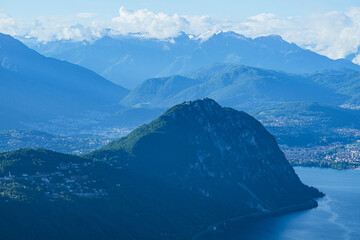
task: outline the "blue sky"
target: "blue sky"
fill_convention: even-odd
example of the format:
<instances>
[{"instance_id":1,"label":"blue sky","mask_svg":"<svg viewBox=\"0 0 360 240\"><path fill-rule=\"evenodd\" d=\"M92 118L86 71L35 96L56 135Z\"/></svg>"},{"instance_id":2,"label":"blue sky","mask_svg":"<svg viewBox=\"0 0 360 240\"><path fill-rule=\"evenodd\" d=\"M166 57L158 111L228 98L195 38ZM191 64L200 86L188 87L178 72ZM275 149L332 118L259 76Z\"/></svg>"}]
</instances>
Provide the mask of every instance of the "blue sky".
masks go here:
<instances>
[{"instance_id":1,"label":"blue sky","mask_svg":"<svg viewBox=\"0 0 360 240\"><path fill-rule=\"evenodd\" d=\"M30 38L42 42L59 40L90 41L100 38L106 35L125 35L131 33L139 33L144 37L150 37L162 39L170 39L177 36L182 31L205 40L220 31L233 31L251 38L274 34L282 36L284 40L298 44L298 45L334 59L343 58L355 52L356 57L352 60L360 65L360 54L357 54L360 44L360 0L220 0L94 0L0 0L0 32L21 38Z\"/></svg>"},{"instance_id":2,"label":"blue sky","mask_svg":"<svg viewBox=\"0 0 360 240\"><path fill-rule=\"evenodd\" d=\"M72 15L81 12L88 12L97 13L104 18L113 16L117 14L120 7L123 6L128 9L133 10L146 8L151 11L158 12L164 12L168 14L173 14L175 13L187 15L207 15L217 18L239 18L251 16L261 13L272 13L281 16L301 16L313 13L322 13L332 11L346 11L349 7L360 6L360 0L263 0L200 0L152 0L150 1L138 0L63 0L59 1L39 0L5 0L1 3L0 8L5 13L15 17L61 16L68 15Z\"/></svg>"}]
</instances>

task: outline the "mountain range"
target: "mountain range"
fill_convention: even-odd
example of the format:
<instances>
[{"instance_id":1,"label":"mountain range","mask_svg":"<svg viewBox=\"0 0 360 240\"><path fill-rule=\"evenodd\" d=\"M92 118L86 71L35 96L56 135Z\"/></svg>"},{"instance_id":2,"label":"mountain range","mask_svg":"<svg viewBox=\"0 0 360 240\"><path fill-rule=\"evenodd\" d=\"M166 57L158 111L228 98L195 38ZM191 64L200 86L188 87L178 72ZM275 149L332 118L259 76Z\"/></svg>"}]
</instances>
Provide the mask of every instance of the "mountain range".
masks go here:
<instances>
[{"instance_id":1,"label":"mountain range","mask_svg":"<svg viewBox=\"0 0 360 240\"><path fill-rule=\"evenodd\" d=\"M247 215L257 216L263 214L280 213L316 207L317 203L313 199L324 195L318 190L303 184L285 158L274 137L256 120L248 114L229 108L223 108L211 99L203 99L174 106L152 122L138 128L127 136L89 154L81 156L74 156L41 149L36 150L24 149L0 154L1 195L0 200L0 237L6 239L70 239L189 239L197 233L218 222Z\"/></svg>"},{"instance_id":2,"label":"mountain range","mask_svg":"<svg viewBox=\"0 0 360 240\"><path fill-rule=\"evenodd\" d=\"M114 84L93 72L77 65L43 56L8 35L1 34L0 39L0 57L1 61L0 72L1 80L0 97L0 130L31 128L47 132L55 127L51 133L58 134L65 129L76 129L76 121L86 126L86 131L94 129L128 127L132 129L150 120L170 106L187 101L205 97L213 98L223 105L256 113L254 109L259 109L276 104L281 104L301 102L317 102L321 105L334 106L345 104L358 106L360 100L359 73L353 65L347 68L324 70L309 74L295 74L229 63L214 64L188 71L189 68L181 68L184 74L145 80L131 91ZM116 42L126 50L132 51L132 46L143 45L153 50L160 44L172 44L172 50L167 50L169 54L173 51L180 56L194 45L201 45L203 53L210 54L214 48L207 46L218 41L220 47L225 38L235 50L242 41L251 42L253 48L270 44L273 51L289 44L274 36L255 39L248 39L233 33L219 33L207 41L200 43L184 34L180 36L171 43L154 39L123 38L117 39L108 38L102 40L108 43L109 48L108 52L99 53L99 58L105 57L105 53L111 56L110 46ZM73 53L83 57L90 53L98 42L85 45L91 48L82 53L73 48ZM297 114L287 108L279 107L277 111L284 111L278 117ZM314 136L303 142L328 142L319 139L320 136L313 138L317 131L308 134ZM75 120L79 113L97 111L100 119L94 119L94 114L84 115ZM63 50L76 43L70 42L58 45ZM300 115L313 114L306 106ZM321 123L327 122L325 115L319 115ZM130 45L123 45L118 42L127 40ZM162 57L153 51L150 55ZM331 139L338 139L339 135L335 134ZM291 43L287 48L296 49ZM39 124L29 124L29 122L43 122ZM274 131L277 137L283 133ZM342 111L334 110L341 116ZM146 73L146 69L137 72ZM353 136L345 136L349 140ZM147 59L150 63L158 64ZM194 68L200 64L193 64ZM274 56L267 52L268 56Z\"/></svg>"},{"instance_id":3,"label":"mountain range","mask_svg":"<svg viewBox=\"0 0 360 240\"><path fill-rule=\"evenodd\" d=\"M51 58L45 57L8 35L0 34L0 124L0 129L12 128L22 126L21 121L26 121L50 119L56 116L67 115L73 115L79 112L99 110L100 109L105 110L118 102L128 93L127 89L114 84L93 72L77 65Z\"/></svg>"},{"instance_id":4,"label":"mountain range","mask_svg":"<svg viewBox=\"0 0 360 240\"><path fill-rule=\"evenodd\" d=\"M162 108L171 106L186 101L206 97L212 98L224 105L246 110L251 110L268 105L277 103L301 101L314 101L326 104L339 105L351 98L344 92L338 93L330 86L315 82L308 77L301 75L290 74L282 72L251 67L241 65L225 64L214 64L185 74L186 77L178 76L174 76L162 78L153 78L145 81L129 93L125 98L121 100L120 104L129 107L139 107Z\"/></svg>"},{"instance_id":5,"label":"mountain range","mask_svg":"<svg viewBox=\"0 0 360 240\"><path fill-rule=\"evenodd\" d=\"M261 37L253 39L233 32L218 32L208 39L204 40L182 33L178 37L165 40L141 38L133 36L107 36L92 42L53 41L44 43L40 43L23 39L31 47L45 55L78 64L92 70L113 82L129 88L134 88L144 80L156 77L164 77L172 75L182 75L187 72L216 63L228 63L246 65L259 68L278 70L293 73L309 73L329 69L340 69L344 68L360 70L360 67L345 59L333 60L300 47L293 43L286 42L279 36L274 35Z\"/></svg>"}]
</instances>

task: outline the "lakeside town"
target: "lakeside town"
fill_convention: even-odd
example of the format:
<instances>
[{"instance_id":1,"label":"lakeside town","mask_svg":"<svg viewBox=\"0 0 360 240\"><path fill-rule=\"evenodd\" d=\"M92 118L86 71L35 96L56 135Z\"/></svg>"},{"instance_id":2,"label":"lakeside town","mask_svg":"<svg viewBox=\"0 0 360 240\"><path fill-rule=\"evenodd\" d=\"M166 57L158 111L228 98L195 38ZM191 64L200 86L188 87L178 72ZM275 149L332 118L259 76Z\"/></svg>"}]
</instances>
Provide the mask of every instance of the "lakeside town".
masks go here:
<instances>
[{"instance_id":1,"label":"lakeside town","mask_svg":"<svg viewBox=\"0 0 360 240\"><path fill-rule=\"evenodd\" d=\"M360 167L360 139L356 142L351 144L347 144L335 143L328 145L324 146L302 147L290 147L286 145L280 145L281 150L283 151L286 157L293 166L308 166L325 167L329 167L339 169L355 169Z\"/></svg>"}]
</instances>

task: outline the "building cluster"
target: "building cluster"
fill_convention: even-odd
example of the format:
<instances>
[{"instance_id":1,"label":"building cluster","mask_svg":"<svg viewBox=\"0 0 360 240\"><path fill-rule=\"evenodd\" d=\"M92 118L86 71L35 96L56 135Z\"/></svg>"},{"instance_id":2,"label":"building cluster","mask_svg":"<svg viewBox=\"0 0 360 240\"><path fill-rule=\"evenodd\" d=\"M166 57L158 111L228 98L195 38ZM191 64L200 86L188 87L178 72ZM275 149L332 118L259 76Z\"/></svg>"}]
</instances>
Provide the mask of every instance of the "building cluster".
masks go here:
<instances>
[{"instance_id":1,"label":"building cluster","mask_svg":"<svg viewBox=\"0 0 360 240\"><path fill-rule=\"evenodd\" d=\"M88 167L92 167L93 163L89 162L85 163L61 163L53 172L43 173L37 172L31 175L26 173L19 175L14 175L10 172L4 177L0 178L0 182L3 181L7 182L11 181L15 181L34 188L34 189L38 189L44 192L45 196L53 200L56 199L65 199L74 197L89 198L100 198L107 195L107 191L102 186L100 180L91 178L88 174L86 170Z\"/></svg>"},{"instance_id":2,"label":"building cluster","mask_svg":"<svg viewBox=\"0 0 360 240\"><path fill-rule=\"evenodd\" d=\"M345 145L337 143L325 146L303 147L289 147L285 145L280 146L284 153L287 159L294 165L310 165L317 166L321 163L325 166L329 166L333 164L346 164L347 168L360 168L360 141L352 144L347 144Z\"/></svg>"},{"instance_id":3,"label":"building cluster","mask_svg":"<svg viewBox=\"0 0 360 240\"><path fill-rule=\"evenodd\" d=\"M348 104L344 104L340 106L340 107L348 109L356 110L360 110L360 105Z\"/></svg>"},{"instance_id":4,"label":"building cluster","mask_svg":"<svg viewBox=\"0 0 360 240\"><path fill-rule=\"evenodd\" d=\"M287 132L292 133L301 134L305 131L311 130L313 132L319 135L327 137L331 137L344 138L360 138L360 130L355 128L347 127L343 127L339 128L337 127L333 127L331 124L316 116L290 115L288 116L281 116L277 117L269 116L262 118L260 120L264 126L269 128L274 134Z\"/></svg>"},{"instance_id":5,"label":"building cluster","mask_svg":"<svg viewBox=\"0 0 360 240\"><path fill-rule=\"evenodd\" d=\"M315 122L316 122L322 119L319 118L314 116L305 116L299 115L293 116L288 115L290 116L276 116L278 117L266 116L267 117L261 119L262 124L267 127L295 127L297 128L302 127L306 127L311 125Z\"/></svg>"},{"instance_id":6,"label":"building cluster","mask_svg":"<svg viewBox=\"0 0 360 240\"><path fill-rule=\"evenodd\" d=\"M359 129L345 128L338 128L333 131L336 132L339 136L344 137L351 137L349 136L353 137L358 138L360 137L360 131Z\"/></svg>"},{"instance_id":7,"label":"building cluster","mask_svg":"<svg viewBox=\"0 0 360 240\"><path fill-rule=\"evenodd\" d=\"M89 137L81 138L58 136L48 134L34 131L30 131L12 130L13 131L0 132L0 152L10 151L22 148L39 148L50 149L56 151L69 153L78 155L90 152L103 146L111 142L110 138Z\"/></svg>"}]
</instances>

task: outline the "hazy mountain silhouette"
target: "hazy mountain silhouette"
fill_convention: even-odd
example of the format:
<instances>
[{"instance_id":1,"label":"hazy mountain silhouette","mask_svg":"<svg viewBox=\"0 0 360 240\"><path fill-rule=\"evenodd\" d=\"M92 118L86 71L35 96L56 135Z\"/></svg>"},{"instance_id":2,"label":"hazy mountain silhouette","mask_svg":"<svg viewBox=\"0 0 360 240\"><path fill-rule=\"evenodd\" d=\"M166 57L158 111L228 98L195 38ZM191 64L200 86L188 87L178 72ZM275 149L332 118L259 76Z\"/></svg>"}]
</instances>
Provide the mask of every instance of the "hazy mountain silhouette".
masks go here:
<instances>
[{"instance_id":1,"label":"hazy mountain silhouette","mask_svg":"<svg viewBox=\"0 0 360 240\"><path fill-rule=\"evenodd\" d=\"M166 107L186 101L206 97L212 98L224 105L234 107L245 109L253 109L267 105L276 103L300 101L315 101L323 103L336 105L342 103L350 97L337 93L333 89L320 85L309 80L303 76L239 65L225 64L216 64L195 71L185 75L190 78L176 76L167 78L151 79L145 81L136 88L126 97L120 103L126 106L140 106L145 105L151 107Z\"/></svg>"},{"instance_id":2,"label":"hazy mountain silhouette","mask_svg":"<svg viewBox=\"0 0 360 240\"><path fill-rule=\"evenodd\" d=\"M69 115L81 111L103 109L118 102L128 93L127 89L114 84L93 72L82 67L67 62L45 57L27 47L19 41L8 35L0 34L0 114L3 122L11 127L14 120L22 121L26 120L45 119L61 115Z\"/></svg>"},{"instance_id":3,"label":"hazy mountain silhouette","mask_svg":"<svg viewBox=\"0 0 360 240\"><path fill-rule=\"evenodd\" d=\"M286 42L279 36L268 36L252 39L233 32L220 32L204 41L182 33L177 37L171 40L146 39L129 36L119 37L104 37L94 42L86 42L57 41L45 43L29 43L29 45L43 54L72 62L88 68L114 82L129 88L134 88L145 79L180 74L215 63L231 63L295 73L307 73L327 69L336 69L343 68L360 69L360 67L347 60L333 60L310 51L301 48L295 44Z\"/></svg>"}]
</instances>

